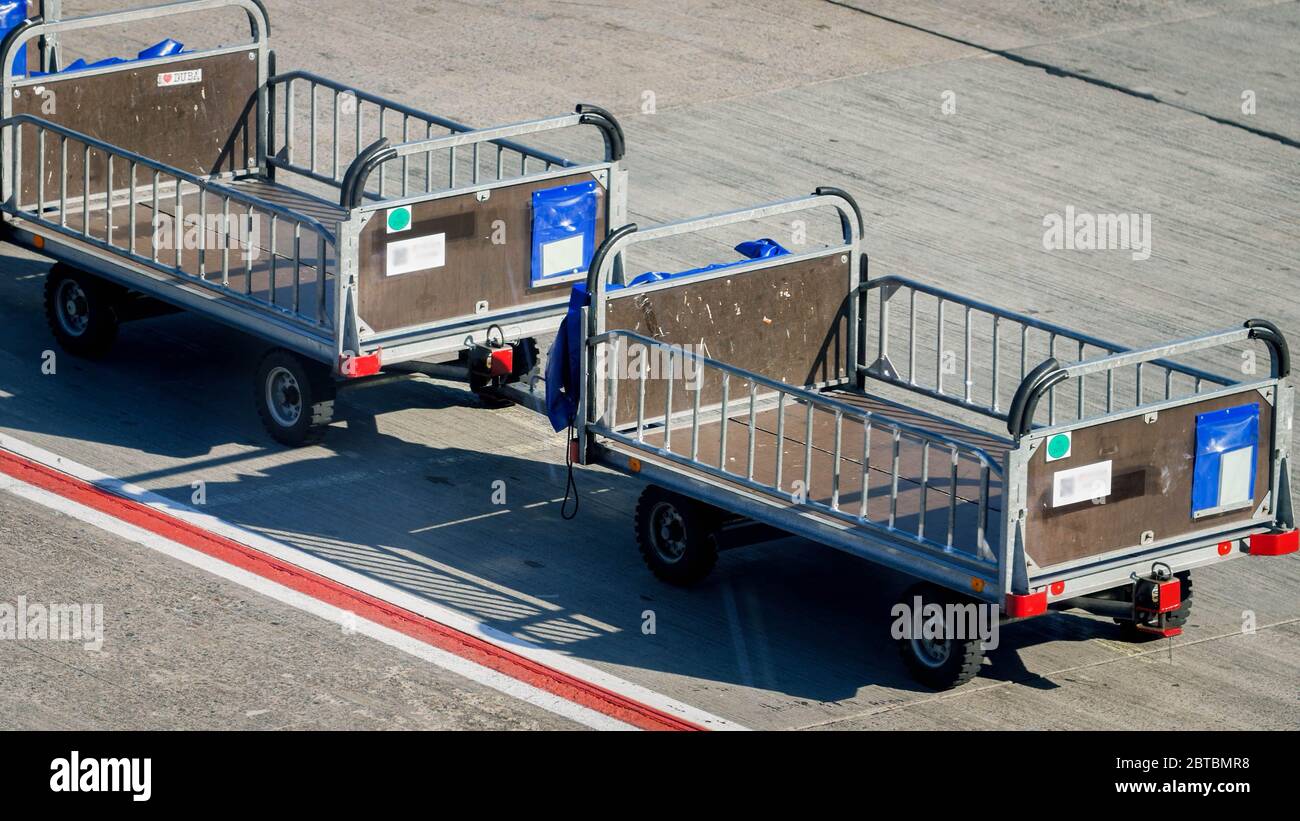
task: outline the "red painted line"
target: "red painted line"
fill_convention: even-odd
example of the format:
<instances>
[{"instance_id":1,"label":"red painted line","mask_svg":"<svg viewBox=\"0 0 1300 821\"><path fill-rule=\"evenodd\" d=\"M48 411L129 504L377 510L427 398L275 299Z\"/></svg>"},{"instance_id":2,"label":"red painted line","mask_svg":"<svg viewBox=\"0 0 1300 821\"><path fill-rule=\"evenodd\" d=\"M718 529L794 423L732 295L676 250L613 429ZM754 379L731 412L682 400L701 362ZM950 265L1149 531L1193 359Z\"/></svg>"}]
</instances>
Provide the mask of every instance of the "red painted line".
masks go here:
<instances>
[{"instance_id":1,"label":"red painted line","mask_svg":"<svg viewBox=\"0 0 1300 821\"><path fill-rule=\"evenodd\" d=\"M136 501L113 494L94 485L9 452L0 450L0 472L118 519L309 596L496 671L534 687L645 730L701 730L705 728L533 660L350 587L184 521Z\"/></svg>"}]
</instances>

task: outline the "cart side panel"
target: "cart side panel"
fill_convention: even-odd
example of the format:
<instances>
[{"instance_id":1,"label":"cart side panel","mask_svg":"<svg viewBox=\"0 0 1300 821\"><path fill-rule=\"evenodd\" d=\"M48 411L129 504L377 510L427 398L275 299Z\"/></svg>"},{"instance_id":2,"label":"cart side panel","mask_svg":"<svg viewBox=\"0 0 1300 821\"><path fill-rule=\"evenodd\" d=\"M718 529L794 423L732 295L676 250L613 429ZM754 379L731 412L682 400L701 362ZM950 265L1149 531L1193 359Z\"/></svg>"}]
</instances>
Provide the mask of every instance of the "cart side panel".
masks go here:
<instances>
[{"instance_id":1,"label":"cart side panel","mask_svg":"<svg viewBox=\"0 0 1300 821\"><path fill-rule=\"evenodd\" d=\"M1072 430L1070 456L1049 462L1046 441L1028 458L1027 479L1026 551L1036 564L1043 568L1141 546L1143 532L1150 531L1155 542L1223 531L1271 517L1255 515L1269 494L1274 408L1256 389L1161 410L1152 422L1143 413ZM1192 497L1197 448L1197 418L1201 414L1250 405L1259 406L1258 455L1255 467L1254 494L1249 506L1220 514L1193 518ZM1059 472L1110 461L1112 491L1102 504L1087 500L1054 508L1054 476Z\"/></svg>"},{"instance_id":2,"label":"cart side panel","mask_svg":"<svg viewBox=\"0 0 1300 821\"><path fill-rule=\"evenodd\" d=\"M607 301L606 328L632 331L672 345L681 345L696 353L795 386L825 385L846 379L848 357L850 264L839 253L733 274L685 278L662 287L611 292ZM674 382L673 412L686 411L694 400L694 392L685 389L684 380L689 377L680 361L674 364L674 380L664 378L665 363L649 360L645 392L646 419L663 417L669 381ZM639 402L638 368L620 366L616 418L621 424L635 421ZM700 385L700 403L705 406L721 401L721 383L714 378ZM738 378L729 386L731 403L743 397L749 386ZM626 365L635 365L636 353L623 352L632 359Z\"/></svg>"},{"instance_id":3,"label":"cart side panel","mask_svg":"<svg viewBox=\"0 0 1300 821\"><path fill-rule=\"evenodd\" d=\"M79 72L51 76L34 85L22 85L14 102L14 112L42 118L176 168L199 175L238 172L255 165L257 152L256 104L259 81L255 49L142 66L127 63L107 73L86 75ZM45 159L45 198L57 200L60 189L58 136L46 136ZM38 153L34 138L22 147L24 170L23 202L35 201ZM68 156L66 197L80 197L84 186L84 160L79 147ZM104 159L92 153L90 174L92 193L104 191L106 172ZM115 168L114 188L125 188L123 168Z\"/></svg>"},{"instance_id":4,"label":"cart side panel","mask_svg":"<svg viewBox=\"0 0 1300 821\"><path fill-rule=\"evenodd\" d=\"M585 173L527 181L493 188L485 201L474 191L412 203L410 228L397 233L389 233L385 209L380 209L359 234L358 316L378 334L476 315L480 302L493 314L550 300L565 300L573 282L532 287L532 192L593 180L593 174ZM444 265L389 277L386 271L389 243L443 234ZM598 183L595 234L597 242L606 235L608 191Z\"/></svg>"}]
</instances>

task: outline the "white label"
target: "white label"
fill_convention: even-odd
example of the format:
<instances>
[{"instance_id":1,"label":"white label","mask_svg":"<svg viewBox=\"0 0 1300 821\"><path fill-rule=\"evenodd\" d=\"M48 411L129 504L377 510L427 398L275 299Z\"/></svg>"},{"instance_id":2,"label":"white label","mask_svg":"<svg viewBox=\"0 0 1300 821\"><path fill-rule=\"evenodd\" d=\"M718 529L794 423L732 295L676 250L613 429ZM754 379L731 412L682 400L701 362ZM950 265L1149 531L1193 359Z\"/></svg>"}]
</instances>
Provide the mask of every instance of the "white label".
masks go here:
<instances>
[{"instance_id":1,"label":"white label","mask_svg":"<svg viewBox=\"0 0 1300 821\"><path fill-rule=\"evenodd\" d=\"M542 277L549 277L564 273L569 273L581 268L583 264L584 237L580 234L572 237L543 244L542 249Z\"/></svg>"},{"instance_id":2,"label":"white label","mask_svg":"<svg viewBox=\"0 0 1300 821\"><path fill-rule=\"evenodd\" d=\"M158 87L167 87L194 84L202 82L203 77L203 73L202 69L161 73L157 75L157 83Z\"/></svg>"},{"instance_id":3,"label":"white label","mask_svg":"<svg viewBox=\"0 0 1300 821\"><path fill-rule=\"evenodd\" d=\"M1249 446L1222 453L1220 459L1219 505L1224 506L1240 504L1251 500L1250 488L1253 446Z\"/></svg>"},{"instance_id":4,"label":"white label","mask_svg":"<svg viewBox=\"0 0 1300 821\"><path fill-rule=\"evenodd\" d=\"M427 270L445 266L445 233L441 233L399 242L390 243L387 247L387 261L386 276L395 276L416 271Z\"/></svg>"},{"instance_id":5,"label":"white label","mask_svg":"<svg viewBox=\"0 0 1300 821\"><path fill-rule=\"evenodd\" d=\"M1053 504L1054 508L1102 498L1110 495L1112 486L1112 461L1106 461L1057 472L1053 475Z\"/></svg>"}]
</instances>

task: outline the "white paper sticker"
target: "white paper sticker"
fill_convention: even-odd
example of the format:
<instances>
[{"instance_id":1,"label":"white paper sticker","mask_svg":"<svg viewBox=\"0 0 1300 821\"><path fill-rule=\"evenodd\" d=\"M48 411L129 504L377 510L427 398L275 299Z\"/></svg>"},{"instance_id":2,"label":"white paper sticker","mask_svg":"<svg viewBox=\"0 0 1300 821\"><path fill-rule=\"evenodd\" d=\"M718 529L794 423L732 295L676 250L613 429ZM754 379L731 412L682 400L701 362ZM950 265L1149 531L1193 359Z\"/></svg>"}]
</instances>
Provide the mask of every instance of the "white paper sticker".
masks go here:
<instances>
[{"instance_id":1,"label":"white paper sticker","mask_svg":"<svg viewBox=\"0 0 1300 821\"><path fill-rule=\"evenodd\" d=\"M202 82L203 77L203 73L202 69L161 73L157 75L157 87L167 87L194 84Z\"/></svg>"},{"instance_id":2,"label":"white paper sticker","mask_svg":"<svg viewBox=\"0 0 1300 821\"><path fill-rule=\"evenodd\" d=\"M1054 508L1102 498L1110 495L1112 487L1112 461L1106 461L1057 472L1053 475L1053 504Z\"/></svg>"},{"instance_id":3,"label":"white paper sticker","mask_svg":"<svg viewBox=\"0 0 1300 821\"><path fill-rule=\"evenodd\" d=\"M387 259L386 276L395 276L412 272L443 267L445 263L445 232L398 242L389 243L387 247Z\"/></svg>"},{"instance_id":4,"label":"white paper sticker","mask_svg":"<svg viewBox=\"0 0 1300 821\"><path fill-rule=\"evenodd\" d=\"M544 278L571 272L583 266L584 236L580 234L572 237L542 244L542 277Z\"/></svg>"},{"instance_id":5,"label":"white paper sticker","mask_svg":"<svg viewBox=\"0 0 1300 821\"><path fill-rule=\"evenodd\" d=\"M1252 500L1250 492L1253 445L1221 453L1220 470L1219 497L1219 506L1238 505Z\"/></svg>"}]
</instances>

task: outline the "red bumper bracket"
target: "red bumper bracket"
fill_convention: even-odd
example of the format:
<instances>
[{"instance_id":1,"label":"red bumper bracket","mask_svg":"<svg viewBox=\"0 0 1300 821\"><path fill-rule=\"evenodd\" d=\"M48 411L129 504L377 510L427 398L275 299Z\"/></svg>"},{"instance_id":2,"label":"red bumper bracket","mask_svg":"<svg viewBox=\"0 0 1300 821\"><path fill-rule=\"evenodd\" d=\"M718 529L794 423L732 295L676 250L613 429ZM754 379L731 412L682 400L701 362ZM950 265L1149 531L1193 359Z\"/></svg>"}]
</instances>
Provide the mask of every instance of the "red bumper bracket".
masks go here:
<instances>
[{"instance_id":1,"label":"red bumper bracket","mask_svg":"<svg viewBox=\"0 0 1300 821\"><path fill-rule=\"evenodd\" d=\"M1025 595L1008 593L1005 598L1004 612L1008 618L1025 618L1045 614L1048 609L1048 591L1044 589L1037 592Z\"/></svg>"},{"instance_id":2,"label":"red bumper bracket","mask_svg":"<svg viewBox=\"0 0 1300 821\"><path fill-rule=\"evenodd\" d=\"M1285 532L1256 534L1249 537L1249 554L1257 556L1275 556L1293 553L1300 549L1300 530L1293 529Z\"/></svg>"},{"instance_id":3,"label":"red bumper bracket","mask_svg":"<svg viewBox=\"0 0 1300 821\"><path fill-rule=\"evenodd\" d=\"M340 356L339 371L341 375L347 378L356 378L370 376L378 374L381 368L381 362L382 348L371 354L358 356L345 354Z\"/></svg>"}]
</instances>

